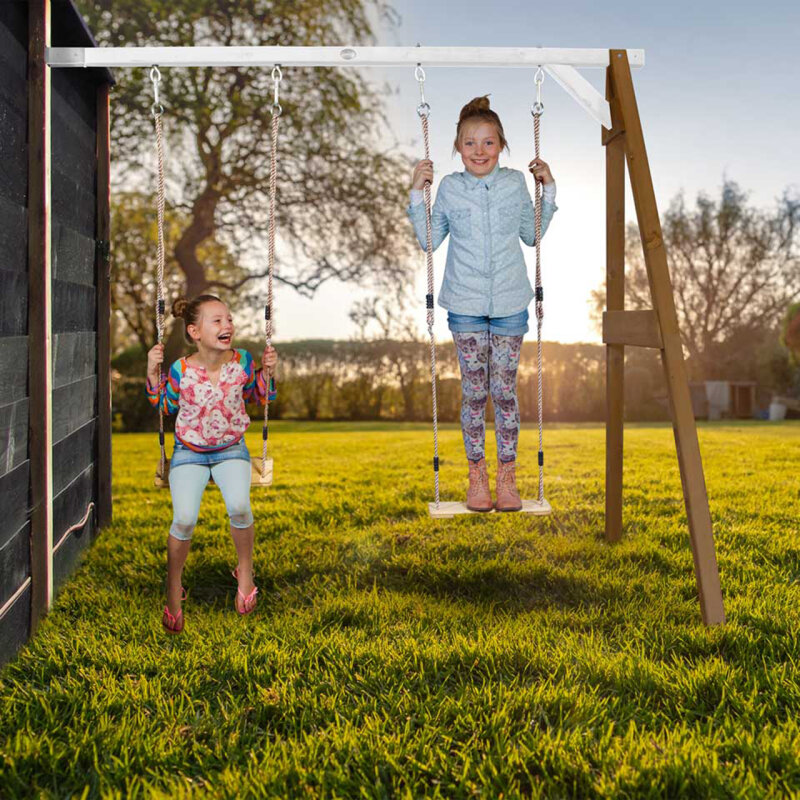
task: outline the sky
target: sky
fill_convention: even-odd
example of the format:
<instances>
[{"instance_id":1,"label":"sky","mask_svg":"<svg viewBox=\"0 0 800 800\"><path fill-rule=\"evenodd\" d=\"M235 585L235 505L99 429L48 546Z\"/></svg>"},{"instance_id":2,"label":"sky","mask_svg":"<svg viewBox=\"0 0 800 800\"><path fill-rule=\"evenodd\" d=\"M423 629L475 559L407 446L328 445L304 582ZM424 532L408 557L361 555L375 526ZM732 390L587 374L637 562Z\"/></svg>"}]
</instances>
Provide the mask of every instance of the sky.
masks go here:
<instances>
[{"instance_id":1,"label":"sky","mask_svg":"<svg viewBox=\"0 0 800 800\"><path fill-rule=\"evenodd\" d=\"M752 205L768 209L787 188L800 189L800 88L800 1L768 0L755 4L732 0L675 0L669 3L594 1L531 4L522 0L399 0L400 25L378 30L379 45L644 48L646 65L632 73L659 210L663 212L681 190L692 203L699 192L717 196L724 178L735 181L750 194ZM543 84L544 115L541 126L541 153L556 177L558 210L541 244L545 299L544 339L568 342L600 342L600 337L590 317L590 292L603 284L605 269L605 208L604 157L599 126L548 75ZM432 109L430 119L432 156L435 166L434 192L443 175L464 169L459 156L450 155L459 109L472 97L487 94L503 122L511 153L501 156L500 165L523 170L533 156L533 133L530 108L535 92L532 69L428 67L425 94ZM351 338L356 330L346 314L360 290L334 283L323 286L311 301L282 286L276 292L276 339L281 340L308 338ZM415 110L420 98L412 68L373 69L375 83L388 81L399 89L387 109L393 139L403 151L422 158L420 124ZM415 312L424 331L425 259L420 250ZM447 241L435 252L435 287L439 294ZM445 311L436 305L436 340L449 339ZM580 72L603 94L604 70L593 69ZM522 245L532 276L536 251ZM633 200L628 189L625 217L635 219Z\"/></svg>"}]
</instances>

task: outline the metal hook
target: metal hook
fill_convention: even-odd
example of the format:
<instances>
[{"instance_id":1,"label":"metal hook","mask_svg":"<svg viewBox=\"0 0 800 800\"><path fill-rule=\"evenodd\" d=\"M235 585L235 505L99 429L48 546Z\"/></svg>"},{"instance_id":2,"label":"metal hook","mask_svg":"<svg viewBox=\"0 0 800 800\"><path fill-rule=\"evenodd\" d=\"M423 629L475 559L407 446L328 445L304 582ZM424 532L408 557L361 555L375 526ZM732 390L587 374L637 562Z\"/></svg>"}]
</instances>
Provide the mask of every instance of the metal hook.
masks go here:
<instances>
[{"instance_id":1,"label":"metal hook","mask_svg":"<svg viewBox=\"0 0 800 800\"><path fill-rule=\"evenodd\" d=\"M417 108L417 112L420 117L427 117L430 112L430 105L426 102L424 92L424 83L426 78L424 69L419 62L415 69L415 77L418 82L420 91L420 104Z\"/></svg>"},{"instance_id":2,"label":"metal hook","mask_svg":"<svg viewBox=\"0 0 800 800\"><path fill-rule=\"evenodd\" d=\"M541 90L544 77L544 72L542 66L538 65L537 71L534 78L537 88L536 102L531 106L531 112L533 116L539 116L543 113L544 107L543 103L541 101Z\"/></svg>"},{"instance_id":3,"label":"metal hook","mask_svg":"<svg viewBox=\"0 0 800 800\"><path fill-rule=\"evenodd\" d=\"M282 112L282 108L279 102L279 85L282 79L282 72L279 64L276 64L272 71L272 76L274 83L274 98L272 108L273 115L280 116Z\"/></svg>"},{"instance_id":4,"label":"metal hook","mask_svg":"<svg viewBox=\"0 0 800 800\"><path fill-rule=\"evenodd\" d=\"M153 65L150 71L150 77L153 87L154 97L154 101L151 107L151 113L155 117L164 112L163 106L159 100L159 84L161 80L161 73L157 66Z\"/></svg>"}]
</instances>

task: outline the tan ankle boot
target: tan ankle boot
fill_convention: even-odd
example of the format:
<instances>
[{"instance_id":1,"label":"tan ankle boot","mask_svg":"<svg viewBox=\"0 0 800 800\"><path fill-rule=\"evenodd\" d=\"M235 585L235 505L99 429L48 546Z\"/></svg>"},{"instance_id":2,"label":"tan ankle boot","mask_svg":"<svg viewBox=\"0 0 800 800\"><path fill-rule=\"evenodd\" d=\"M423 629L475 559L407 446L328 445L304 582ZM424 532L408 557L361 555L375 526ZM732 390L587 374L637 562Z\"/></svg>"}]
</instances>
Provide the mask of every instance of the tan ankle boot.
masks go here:
<instances>
[{"instance_id":1,"label":"tan ankle boot","mask_svg":"<svg viewBox=\"0 0 800 800\"><path fill-rule=\"evenodd\" d=\"M489 481L487 468L485 459L481 459L478 463L469 462L469 485L466 504L468 509L472 511L486 512L491 511L493 507L493 503L489 487Z\"/></svg>"},{"instance_id":2,"label":"tan ankle boot","mask_svg":"<svg viewBox=\"0 0 800 800\"><path fill-rule=\"evenodd\" d=\"M505 462L498 461L496 481L496 494L497 498L496 507L497 511L518 511L522 509L522 502L516 487L515 474L515 462Z\"/></svg>"}]
</instances>

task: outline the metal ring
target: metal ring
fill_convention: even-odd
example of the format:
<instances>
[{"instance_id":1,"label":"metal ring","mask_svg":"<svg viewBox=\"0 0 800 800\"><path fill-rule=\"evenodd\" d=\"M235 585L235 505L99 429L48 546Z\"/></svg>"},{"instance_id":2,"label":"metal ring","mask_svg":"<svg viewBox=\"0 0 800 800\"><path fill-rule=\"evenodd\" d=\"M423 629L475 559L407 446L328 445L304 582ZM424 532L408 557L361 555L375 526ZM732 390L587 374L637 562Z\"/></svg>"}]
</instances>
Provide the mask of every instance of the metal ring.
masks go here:
<instances>
[{"instance_id":1,"label":"metal ring","mask_svg":"<svg viewBox=\"0 0 800 800\"><path fill-rule=\"evenodd\" d=\"M160 71L156 65L153 65L150 71L150 78L155 84L161 80L161 75Z\"/></svg>"},{"instance_id":2,"label":"metal ring","mask_svg":"<svg viewBox=\"0 0 800 800\"><path fill-rule=\"evenodd\" d=\"M536 84L541 84L544 79L544 72L540 64L534 78Z\"/></svg>"},{"instance_id":3,"label":"metal ring","mask_svg":"<svg viewBox=\"0 0 800 800\"><path fill-rule=\"evenodd\" d=\"M417 108L417 112L420 117L428 117L430 113L430 105L426 102L420 104Z\"/></svg>"},{"instance_id":4,"label":"metal ring","mask_svg":"<svg viewBox=\"0 0 800 800\"><path fill-rule=\"evenodd\" d=\"M275 116L281 116L282 112L282 106L278 103L273 103L271 109L271 113Z\"/></svg>"},{"instance_id":5,"label":"metal ring","mask_svg":"<svg viewBox=\"0 0 800 800\"><path fill-rule=\"evenodd\" d=\"M532 105L531 110L531 114L534 116L539 116L543 113L544 109L544 104L540 102L537 102Z\"/></svg>"},{"instance_id":6,"label":"metal ring","mask_svg":"<svg viewBox=\"0 0 800 800\"><path fill-rule=\"evenodd\" d=\"M151 112L154 118L164 113L164 106L160 103L153 103L151 107Z\"/></svg>"},{"instance_id":7,"label":"metal ring","mask_svg":"<svg viewBox=\"0 0 800 800\"><path fill-rule=\"evenodd\" d=\"M417 64L415 71L415 77L419 82L424 82L426 78L425 72L421 64Z\"/></svg>"},{"instance_id":8,"label":"metal ring","mask_svg":"<svg viewBox=\"0 0 800 800\"><path fill-rule=\"evenodd\" d=\"M282 72L280 66L276 64L272 71L272 80L282 81ZM277 76L276 74L277 71Z\"/></svg>"}]
</instances>

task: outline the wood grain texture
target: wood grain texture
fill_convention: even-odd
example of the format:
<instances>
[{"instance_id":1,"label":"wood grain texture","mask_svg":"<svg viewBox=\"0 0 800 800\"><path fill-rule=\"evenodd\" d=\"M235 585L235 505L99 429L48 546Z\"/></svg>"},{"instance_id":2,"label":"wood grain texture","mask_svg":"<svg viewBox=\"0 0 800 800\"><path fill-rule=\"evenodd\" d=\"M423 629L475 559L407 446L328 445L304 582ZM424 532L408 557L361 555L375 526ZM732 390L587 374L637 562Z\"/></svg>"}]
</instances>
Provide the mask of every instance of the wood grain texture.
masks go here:
<instances>
[{"instance_id":1,"label":"wood grain texture","mask_svg":"<svg viewBox=\"0 0 800 800\"><path fill-rule=\"evenodd\" d=\"M31 566L32 590L31 627L33 632L52 601L52 465L51 350L52 281L50 250L50 77L44 61L46 48L50 43L50 0L29 0L28 10L28 245L29 305L28 309L30 424L29 431L31 518Z\"/></svg>"},{"instance_id":2,"label":"wood grain texture","mask_svg":"<svg viewBox=\"0 0 800 800\"><path fill-rule=\"evenodd\" d=\"M0 477L11 471L27 460L29 413L29 400L25 398L16 402L0 407Z\"/></svg>"},{"instance_id":3,"label":"wood grain texture","mask_svg":"<svg viewBox=\"0 0 800 800\"><path fill-rule=\"evenodd\" d=\"M97 162L96 209L96 245L95 249L96 297L96 356L98 425L96 479L97 525L101 528L112 522L112 419L111 364L111 348L110 205L110 105L108 85L101 85L97 91L96 158Z\"/></svg>"},{"instance_id":4,"label":"wood grain texture","mask_svg":"<svg viewBox=\"0 0 800 800\"><path fill-rule=\"evenodd\" d=\"M623 515L624 399L624 347L618 343L606 347L606 478L605 501L605 539L610 542L618 541L622 537ZM625 165L624 142L620 136L610 137L606 128L601 128L601 138L605 145L606 187L606 309L618 311L624 309L625 227ZM613 86L609 70L606 72L606 95L611 111L612 131L619 132L621 125L619 107L613 95Z\"/></svg>"},{"instance_id":5,"label":"wood grain texture","mask_svg":"<svg viewBox=\"0 0 800 800\"><path fill-rule=\"evenodd\" d=\"M664 344L660 333L658 319L654 311L648 310L614 311L610 310L603 313L603 343L614 345L637 346L647 348L661 349Z\"/></svg>"},{"instance_id":6,"label":"wood grain texture","mask_svg":"<svg viewBox=\"0 0 800 800\"><path fill-rule=\"evenodd\" d=\"M32 630L31 608L32 604L32 587L29 586L17 599L15 603L10 607L0 619L0 641L2 645L0 649L0 664L7 663L27 640Z\"/></svg>"},{"instance_id":7,"label":"wood grain texture","mask_svg":"<svg viewBox=\"0 0 800 800\"><path fill-rule=\"evenodd\" d=\"M20 529L8 539L0 549L0 608L8 601L30 575L30 522L26 521Z\"/></svg>"},{"instance_id":8,"label":"wood grain texture","mask_svg":"<svg viewBox=\"0 0 800 800\"><path fill-rule=\"evenodd\" d=\"M0 548L4 547L7 543L28 520L30 511L29 498L30 462L24 461L19 466L0 477L0 496L2 500L2 515L0 515Z\"/></svg>"}]
</instances>

